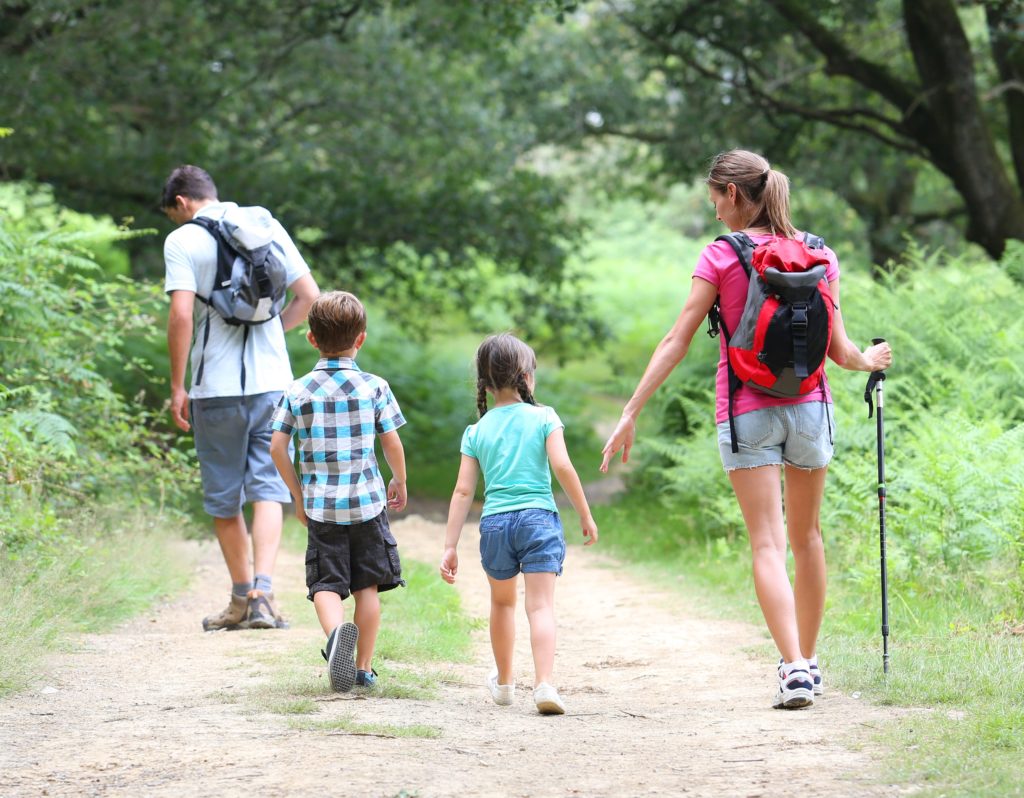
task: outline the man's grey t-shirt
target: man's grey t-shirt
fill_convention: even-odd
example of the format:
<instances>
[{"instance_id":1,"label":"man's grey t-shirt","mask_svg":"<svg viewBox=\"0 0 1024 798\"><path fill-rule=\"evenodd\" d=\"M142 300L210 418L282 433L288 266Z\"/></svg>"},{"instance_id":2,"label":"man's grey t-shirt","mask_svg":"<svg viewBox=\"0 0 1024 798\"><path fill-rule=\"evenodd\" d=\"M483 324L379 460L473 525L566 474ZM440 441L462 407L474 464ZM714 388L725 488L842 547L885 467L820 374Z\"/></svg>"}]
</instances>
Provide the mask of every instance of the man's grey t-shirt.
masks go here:
<instances>
[{"instance_id":1,"label":"man's grey t-shirt","mask_svg":"<svg viewBox=\"0 0 1024 798\"><path fill-rule=\"evenodd\" d=\"M251 327L245 349L245 388L241 386L242 349L245 326L230 326L211 308L197 299L194 306L194 332L191 358L192 384L188 395L193 399L259 394L274 391L283 391L293 380L280 317ZM199 225L184 224L169 234L164 243L165 275L165 291L186 290L204 297L210 297L216 275L217 245L212 235ZM286 264L288 285L309 272L309 268L284 228L275 219L273 241L280 249ZM219 202L204 207L195 215L219 219L230 209L238 207L235 203ZM195 383L201 357L204 362L201 385ZM204 328L210 323L209 339L203 347Z\"/></svg>"}]
</instances>

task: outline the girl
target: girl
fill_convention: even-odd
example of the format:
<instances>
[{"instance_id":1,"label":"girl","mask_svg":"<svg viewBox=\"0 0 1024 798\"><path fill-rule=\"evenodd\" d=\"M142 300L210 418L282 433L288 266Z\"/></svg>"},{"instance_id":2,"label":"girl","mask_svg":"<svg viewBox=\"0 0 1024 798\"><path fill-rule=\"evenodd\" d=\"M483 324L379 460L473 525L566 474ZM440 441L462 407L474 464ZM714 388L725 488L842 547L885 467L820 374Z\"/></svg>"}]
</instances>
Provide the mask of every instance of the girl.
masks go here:
<instances>
[{"instance_id":1,"label":"girl","mask_svg":"<svg viewBox=\"0 0 1024 798\"><path fill-rule=\"evenodd\" d=\"M458 570L457 547L482 468L486 495L480 525L481 562L491 588L490 635L496 667L485 682L494 701L500 705L510 705L514 697L513 656L515 636L514 614L517 595L517 574L523 572L535 670L534 703L541 714L564 714L564 704L550 681L554 663L555 629L553 602L555 579L561 573L566 549L562 529L551 489L551 468L579 516L586 546L598 541L598 531L564 442L562 423L552 408L537 405L534 399L536 356L531 348L511 334L488 336L476 353L479 422L466 428L461 445L461 465L449 512L444 552L439 569L443 579L453 584ZM487 395L493 396L494 408L488 412Z\"/></svg>"},{"instance_id":2,"label":"girl","mask_svg":"<svg viewBox=\"0 0 1024 798\"><path fill-rule=\"evenodd\" d=\"M738 453L733 453L729 422L726 344L723 335L716 382L718 439L722 460L741 509L752 548L755 591L769 629L781 655L774 706L787 709L808 706L823 690L816 654L816 642L824 610L826 571L819 517L827 466L833 454L827 382L808 395L780 399L744 386L733 394ZM656 348L646 370L603 450L602 472L620 449L625 463L635 438L636 418L647 401L687 353L692 337L718 297L725 329L735 330L747 296L748 280L733 248L724 240L706 246L697 263L689 296L676 322ZM743 230L758 245L774 237L799 238L789 218L789 179L757 154L735 149L715 157L706 182L717 219L734 232ZM835 306L828 356L842 368L864 371L882 370L891 364L890 346L884 343L860 351L847 337L839 307L839 268L833 251L824 249L829 262L825 275ZM795 586L790 584L786 568L786 533L795 561Z\"/></svg>"}]
</instances>

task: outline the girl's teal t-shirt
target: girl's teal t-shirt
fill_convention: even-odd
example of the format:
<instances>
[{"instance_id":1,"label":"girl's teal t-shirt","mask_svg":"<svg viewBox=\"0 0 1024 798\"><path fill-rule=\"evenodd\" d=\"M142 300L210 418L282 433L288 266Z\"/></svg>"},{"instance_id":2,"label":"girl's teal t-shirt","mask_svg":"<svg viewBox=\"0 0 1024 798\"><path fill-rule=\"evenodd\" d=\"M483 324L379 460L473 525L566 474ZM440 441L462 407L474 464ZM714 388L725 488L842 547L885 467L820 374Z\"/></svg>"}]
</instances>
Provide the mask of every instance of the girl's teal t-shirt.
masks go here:
<instances>
[{"instance_id":1,"label":"girl's teal t-shirt","mask_svg":"<svg viewBox=\"0 0 1024 798\"><path fill-rule=\"evenodd\" d=\"M564 427L553 408L521 403L492 408L476 423L465 430L461 445L462 454L475 458L480 464L485 486L483 516L527 508L538 508L557 511L551 488L551 474L546 452L546 439L553 430Z\"/></svg>"}]
</instances>

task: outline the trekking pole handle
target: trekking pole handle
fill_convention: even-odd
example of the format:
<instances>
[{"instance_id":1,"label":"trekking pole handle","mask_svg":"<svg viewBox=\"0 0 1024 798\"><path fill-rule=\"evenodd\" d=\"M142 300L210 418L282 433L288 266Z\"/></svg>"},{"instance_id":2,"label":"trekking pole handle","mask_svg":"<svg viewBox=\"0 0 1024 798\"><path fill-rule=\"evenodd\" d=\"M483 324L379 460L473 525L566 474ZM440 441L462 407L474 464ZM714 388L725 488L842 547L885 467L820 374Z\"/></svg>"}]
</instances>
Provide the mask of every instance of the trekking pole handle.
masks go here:
<instances>
[{"instance_id":1,"label":"trekking pole handle","mask_svg":"<svg viewBox=\"0 0 1024 798\"><path fill-rule=\"evenodd\" d=\"M885 370L871 371L864 394L864 398L869 407L869 418L873 417L874 405L871 394L873 390L877 389L879 393L878 400L879 407L882 406L881 384L886 378ZM872 338L872 344L875 345L886 342L884 338Z\"/></svg>"}]
</instances>

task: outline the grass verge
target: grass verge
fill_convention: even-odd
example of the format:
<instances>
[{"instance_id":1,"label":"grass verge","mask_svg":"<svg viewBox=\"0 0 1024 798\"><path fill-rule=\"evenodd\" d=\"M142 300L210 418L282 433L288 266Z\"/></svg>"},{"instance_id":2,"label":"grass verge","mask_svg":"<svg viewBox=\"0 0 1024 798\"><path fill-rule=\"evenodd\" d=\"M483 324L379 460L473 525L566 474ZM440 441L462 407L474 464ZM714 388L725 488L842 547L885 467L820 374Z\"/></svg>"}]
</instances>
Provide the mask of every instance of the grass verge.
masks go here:
<instances>
[{"instance_id":1,"label":"grass verge","mask_svg":"<svg viewBox=\"0 0 1024 798\"><path fill-rule=\"evenodd\" d=\"M462 611L458 594L436 577L434 567L407 559L403 561L403 574L408 586L381 594L382 621L374 656L374 666L379 672L379 686L371 693L358 694L371 701L356 703L357 711L329 717L314 717L336 713L338 704L327 683L324 665L310 644L310 634L288 647L245 655L274 670L272 680L244 693L241 698L245 710L293 717L291 728L310 731L405 737L434 738L441 734L434 726L392 724L360 721L355 715L371 710L376 699L430 700L436 697L439 684L449 676L446 668L437 665L469 660L472 649L472 631L482 623L468 618ZM302 591L280 595L288 607L303 609L291 614L292 628L311 630L313 640L320 640L316 618ZM294 552L305 551L305 529L291 519L286 523L283 544ZM346 601L346 617L351 618L352 600ZM341 700L351 710L348 695ZM224 696L225 701L237 701L236 697Z\"/></svg>"},{"instance_id":2,"label":"grass verge","mask_svg":"<svg viewBox=\"0 0 1024 798\"><path fill-rule=\"evenodd\" d=\"M1003 617L986 581L946 585L937 592L904 591L900 584L890 584L891 672L883 676L878 587L874 580L846 576L852 569L831 565L829 595L819 648L828 683L848 693L859 692L864 699L883 704L921 710L904 714L876 734L880 750L888 751L885 778L915 785L915 795L1023 796L1019 767L1024 760L1024 637L1017 622ZM655 498L634 496L595 511L603 534L601 543L662 584L675 585L704 613L764 625L752 585L749 548L745 537L697 540L684 512L667 510ZM766 657L774 658L774 648L766 643Z\"/></svg>"},{"instance_id":3,"label":"grass verge","mask_svg":"<svg viewBox=\"0 0 1024 798\"><path fill-rule=\"evenodd\" d=\"M18 560L0 560L0 593L4 598L4 628L0 638L0 697L22 690L39 680L46 657L67 643L69 632L101 632L152 605L155 601L185 588L190 566L174 548L179 521L141 516L122 519L115 525L97 524L103 531L86 540L77 540L61 549L61 558L32 555Z\"/></svg>"}]
</instances>

